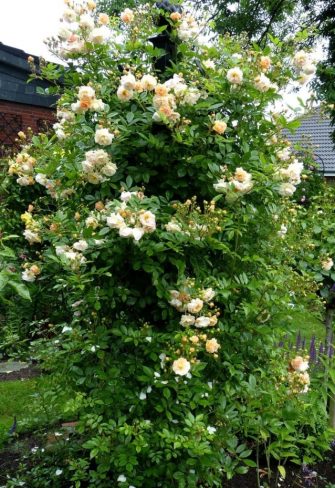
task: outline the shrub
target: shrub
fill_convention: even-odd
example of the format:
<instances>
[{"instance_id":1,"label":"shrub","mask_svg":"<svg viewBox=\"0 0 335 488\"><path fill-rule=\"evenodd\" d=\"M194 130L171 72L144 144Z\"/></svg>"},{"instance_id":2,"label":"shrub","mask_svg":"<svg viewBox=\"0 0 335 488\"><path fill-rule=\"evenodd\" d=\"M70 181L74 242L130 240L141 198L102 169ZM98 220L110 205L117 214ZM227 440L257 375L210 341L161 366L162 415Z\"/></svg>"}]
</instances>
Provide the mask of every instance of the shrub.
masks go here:
<instances>
[{"instance_id":1,"label":"shrub","mask_svg":"<svg viewBox=\"0 0 335 488\"><path fill-rule=\"evenodd\" d=\"M80 428L87 456L68 458L71 480L78 486L88 481L95 486L146 487L220 486L222 477L246 472L260 452L274 458L283 474L282 461L317 457L327 445L326 411L315 393L308 393L309 373L287 362L276 345L283 332L290 331L290 321L284 317L293 299L304 309L314 283L302 279L281 257L281 232L274 217L281 213L300 181L303 163L294 158L281 134L283 129L292 129L297 125L269 108L280 98L279 90L310 67L309 54L273 38L265 51L241 38L218 37L207 46L201 38L197 22L180 8L125 10L120 18L95 17L92 1L80 7L70 4L63 17L66 22L78 21L76 33L68 23L49 46L67 61L71 69L46 65L43 73L56 81L62 77L65 88L58 105L58 122L53 136L34 136L8 168L21 187L36 187L45 193L45 199L38 200L21 216L29 249L22 276L31 288L37 287L54 300L49 314L53 337L41 342L38 354L68 388L79 405Z\"/></svg>"}]
</instances>

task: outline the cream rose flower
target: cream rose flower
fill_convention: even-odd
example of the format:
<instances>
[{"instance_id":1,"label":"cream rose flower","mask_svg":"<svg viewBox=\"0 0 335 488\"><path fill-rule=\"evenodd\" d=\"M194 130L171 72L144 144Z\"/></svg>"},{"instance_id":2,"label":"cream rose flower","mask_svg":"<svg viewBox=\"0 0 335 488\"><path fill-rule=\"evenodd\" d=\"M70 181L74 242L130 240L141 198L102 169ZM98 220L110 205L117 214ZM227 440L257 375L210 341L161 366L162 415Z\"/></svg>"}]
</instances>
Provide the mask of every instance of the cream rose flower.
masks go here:
<instances>
[{"instance_id":1,"label":"cream rose flower","mask_svg":"<svg viewBox=\"0 0 335 488\"><path fill-rule=\"evenodd\" d=\"M87 151L85 154L86 160L93 164L102 165L109 163L109 156L108 154L105 150L101 149L97 149L99 150L95 150Z\"/></svg>"},{"instance_id":2,"label":"cream rose flower","mask_svg":"<svg viewBox=\"0 0 335 488\"><path fill-rule=\"evenodd\" d=\"M209 340L206 341L206 350L207 352L212 354L217 353L220 347L221 347L220 345L214 337L213 339Z\"/></svg>"},{"instance_id":3,"label":"cream rose flower","mask_svg":"<svg viewBox=\"0 0 335 488\"><path fill-rule=\"evenodd\" d=\"M210 317L210 326L212 326L213 327L217 325L218 321L218 319L216 315L214 315Z\"/></svg>"},{"instance_id":4,"label":"cream rose flower","mask_svg":"<svg viewBox=\"0 0 335 488\"><path fill-rule=\"evenodd\" d=\"M80 240L76 242L75 242L72 247L78 251L84 251L89 247L87 242L84 240Z\"/></svg>"},{"instance_id":5,"label":"cream rose flower","mask_svg":"<svg viewBox=\"0 0 335 488\"><path fill-rule=\"evenodd\" d=\"M134 94L133 90L130 90L121 85L118 89L117 91L117 95L118 99L124 102L131 100L133 98Z\"/></svg>"},{"instance_id":6,"label":"cream rose flower","mask_svg":"<svg viewBox=\"0 0 335 488\"><path fill-rule=\"evenodd\" d=\"M214 189L218 192L221 193L222 193L226 192L229 188L229 184L224 178L217 180L217 183L213 184Z\"/></svg>"},{"instance_id":7,"label":"cream rose flower","mask_svg":"<svg viewBox=\"0 0 335 488\"><path fill-rule=\"evenodd\" d=\"M261 92L267 92L272 86L271 80L266 76L263 74L259 75L254 79L254 84L257 90L258 90Z\"/></svg>"},{"instance_id":8,"label":"cream rose flower","mask_svg":"<svg viewBox=\"0 0 335 488\"><path fill-rule=\"evenodd\" d=\"M139 219L142 225L146 232L152 232L156 229L156 225L155 216L151 211L145 211L139 215Z\"/></svg>"},{"instance_id":9,"label":"cream rose flower","mask_svg":"<svg viewBox=\"0 0 335 488\"><path fill-rule=\"evenodd\" d=\"M98 20L99 24L103 25L107 25L109 22L109 17L108 15L104 13L100 13L98 17Z\"/></svg>"},{"instance_id":10,"label":"cream rose flower","mask_svg":"<svg viewBox=\"0 0 335 488\"><path fill-rule=\"evenodd\" d=\"M173 362L172 367L173 370L176 375L184 376L188 374L191 368L191 364L190 363L187 359L183 358L179 358Z\"/></svg>"},{"instance_id":11,"label":"cream rose flower","mask_svg":"<svg viewBox=\"0 0 335 488\"><path fill-rule=\"evenodd\" d=\"M260 60L259 61L259 65L262 71L268 71L271 66L271 61L270 57L266 56L261 56Z\"/></svg>"},{"instance_id":12,"label":"cream rose flower","mask_svg":"<svg viewBox=\"0 0 335 488\"><path fill-rule=\"evenodd\" d=\"M221 120L216 120L213 125L212 128L215 132L221 135L226 131L227 127L227 123Z\"/></svg>"},{"instance_id":13,"label":"cream rose flower","mask_svg":"<svg viewBox=\"0 0 335 488\"><path fill-rule=\"evenodd\" d=\"M208 59L208 60L203 61L203 65L208 69L213 69L214 71L215 67L215 64L213 60Z\"/></svg>"},{"instance_id":14,"label":"cream rose flower","mask_svg":"<svg viewBox=\"0 0 335 488\"><path fill-rule=\"evenodd\" d=\"M103 44L108 38L110 33L106 26L101 26L103 27L98 27L92 30L89 35L89 41L95 44Z\"/></svg>"},{"instance_id":15,"label":"cream rose flower","mask_svg":"<svg viewBox=\"0 0 335 488\"><path fill-rule=\"evenodd\" d=\"M109 177L113 176L116 172L117 171L117 167L114 163L110 162L103 167L101 169L102 174Z\"/></svg>"},{"instance_id":16,"label":"cream rose flower","mask_svg":"<svg viewBox=\"0 0 335 488\"><path fill-rule=\"evenodd\" d=\"M187 310L191 313L195 314L200 312L202 310L203 306L203 300L196 298L197 299L192 299L187 305Z\"/></svg>"},{"instance_id":17,"label":"cream rose flower","mask_svg":"<svg viewBox=\"0 0 335 488\"><path fill-rule=\"evenodd\" d=\"M95 135L95 142L100 145L106 146L111 144L114 138L114 134L110 133L108 129L104 128L100 129L97 129Z\"/></svg>"},{"instance_id":18,"label":"cream rose flower","mask_svg":"<svg viewBox=\"0 0 335 488\"><path fill-rule=\"evenodd\" d=\"M83 14L80 16L79 23L80 28L85 29L92 30L94 27L94 19L88 14Z\"/></svg>"},{"instance_id":19,"label":"cream rose flower","mask_svg":"<svg viewBox=\"0 0 335 488\"><path fill-rule=\"evenodd\" d=\"M128 90L134 90L136 85L136 80L135 76L131 73L126 74L128 75L123 75L121 78L120 82L121 86L122 86Z\"/></svg>"},{"instance_id":20,"label":"cream rose flower","mask_svg":"<svg viewBox=\"0 0 335 488\"><path fill-rule=\"evenodd\" d=\"M324 271L328 271L333 267L334 263L332 259L333 258L328 257L328 258L324 260L321 262L322 268Z\"/></svg>"},{"instance_id":21,"label":"cream rose flower","mask_svg":"<svg viewBox=\"0 0 335 488\"><path fill-rule=\"evenodd\" d=\"M143 76L141 80L141 85L144 91L150 91L154 90L157 85L157 79L153 76L149 74L147 74Z\"/></svg>"},{"instance_id":22,"label":"cream rose flower","mask_svg":"<svg viewBox=\"0 0 335 488\"><path fill-rule=\"evenodd\" d=\"M207 288L202 291L202 299L206 302L210 302L215 296L215 291L211 288Z\"/></svg>"},{"instance_id":23,"label":"cream rose flower","mask_svg":"<svg viewBox=\"0 0 335 488\"><path fill-rule=\"evenodd\" d=\"M278 191L281 196L288 197L293 195L296 190L296 187L292 184L288 182L286 183L282 183L279 188Z\"/></svg>"},{"instance_id":24,"label":"cream rose flower","mask_svg":"<svg viewBox=\"0 0 335 488\"><path fill-rule=\"evenodd\" d=\"M39 243L41 242L41 239L37 232L34 232L29 229L26 229L23 233L25 239L30 243L28 244Z\"/></svg>"},{"instance_id":25,"label":"cream rose flower","mask_svg":"<svg viewBox=\"0 0 335 488\"><path fill-rule=\"evenodd\" d=\"M298 68L301 68L309 62L309 54L306 52L302 50L299 50L295 55L293 60L293 64Z\"/></svg>"},{"instance_id":26,"label":"cream rose flower","mask_svg":"<svg viewBox=\"0 0 335 488\"><path fill-rule=\"evenodd\" d=\"M122 21L126 23L130 23L133 22L134 18L134 13L132 9L127 8L121 13L120 17Z\"/></svg>"},{"instance_id":27,"label":"cream rose flower","mask_svg":"<svg viewBox=\"0 0 335 488\"><path fill-rule=\"evenodd\" d=\"M242 83L243 79L243 73L241 69L237 67L236 67L228 70L227 74L227 78L230 83L238 85Z\"/></svg>"},{"instance_id":28,"label":"cream rose flower","mask_svg":"<svg viewBox=\"0 0 335 488\"><path fill-rule=\"evenodd\" d=\"M298 372L306 372L309 367L308 361L307 361L303 358L300 356L296 356L295 358L291 360L290 364L293 369Z\"/></svg>"},{"instance_id":29,"label":"cream rose flower","mask_svg":"<svg viewBox=\"0 0 335 488\"><path fill-rule=\"evenodd\" d=\"M95 91L92 87L88 86L81 86L78 91L78 96L79 100L88 98L89 99L94 99L95 97Z\"/></svg>"},{"instance_id":30,"label":"cream rose flower","mask_svg":"<svg viewBox=\"0 0 335 488\"><path fill-rule=\"evenodd\" d=\"M202 317L199 317L195 320L195 324L194 324L196 328L205 328L210 326L211 324L211 320L210 318L205 316L200 316Z\"/></svg>"},{"instance_id":31,"label":"cream rose flower","mask_svg":"<svg viewBox=\"0 0 335 488\"><path fill-rule=\"evenodd\" d=\"M22 272L22 280L29 282L34 282L36 279L36 275L29 269Z\"/></svg>"},{"instance_id":32,"label":"cream rose flower","mask_svg":"<svg viewBox=\"0 0 335 488\"><path fill-rule=\"evenodd\" d=\"M90 108L91 110L96 112L100 112L104 111L105 107L105 106L104 102L100 99L96 99L94 100L93 100Z\"/></svg>"},{"instance_id":33,"label":"cream rose flower","mask_svg":"<svg viewBox=\"0 0 335 488\"><path fill-rule=\"evenodd\" d=\"M124 226L125 226L125 223L123 218L120 214L116 213L112 213L108 218L107 216L106 222L109 227L119 229Z\"/></svg>"},{"instance_id":34,"label":"cream rose flower","mask_svg":"<svg viewBox=\"0 0 335 488\"><path fill-rule=\"evenodd\" d=\"M188 327L194 325L195 321L195 317L192 315L186 314L181 316L180 324L184 327Z\"/></svg>"},{"instance_id":35,"label":"cream rose flower","mask_svg":"<svg viewBox=\"0 0 335 488\"><path fill-rule=\"evenodd\" d=\"M169 222L169 223L165 225L165 227L166 231L171 232L181 232L182 230L181 226L176 222L172 221Z\"/></svg>"}]
</instances>

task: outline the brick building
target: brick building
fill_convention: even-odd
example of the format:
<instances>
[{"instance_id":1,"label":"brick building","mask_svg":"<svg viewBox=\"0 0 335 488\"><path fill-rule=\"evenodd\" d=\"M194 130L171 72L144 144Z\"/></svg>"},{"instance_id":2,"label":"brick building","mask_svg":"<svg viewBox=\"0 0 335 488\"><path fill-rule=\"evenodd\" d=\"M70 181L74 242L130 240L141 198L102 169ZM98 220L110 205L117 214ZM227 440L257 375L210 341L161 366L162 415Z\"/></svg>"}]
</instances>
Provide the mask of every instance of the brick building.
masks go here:
<instances>
[{"instance_id":1,"label":"brick building","mask_svg":"<svg viewBox=\"0 0 335 488\"><path fill-rule=\"evenodd\" d=\"M29 55L23 51L0 43L0 156L5 154L15 148L15 140L20 129L24 131L30 126L35 133L44 130L54 122L54 108L57 98L54 96L47 96L38 94L36 90L38 86L44 88L48 87L48 83L40 80L27 83L27 80L31 72L27 59ZM38 64L38 58L34 57L35 65Z\"/></svg>"}]
</instances>

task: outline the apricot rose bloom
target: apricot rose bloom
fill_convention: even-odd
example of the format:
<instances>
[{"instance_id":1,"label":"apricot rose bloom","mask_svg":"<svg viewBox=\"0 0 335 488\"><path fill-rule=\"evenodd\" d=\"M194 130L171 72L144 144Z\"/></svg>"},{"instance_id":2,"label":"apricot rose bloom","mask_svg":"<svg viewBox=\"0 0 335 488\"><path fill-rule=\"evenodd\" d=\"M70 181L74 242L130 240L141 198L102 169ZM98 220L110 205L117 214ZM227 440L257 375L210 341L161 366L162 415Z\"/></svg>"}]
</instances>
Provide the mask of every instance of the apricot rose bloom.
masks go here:
<instances>
[{"instance_id":1,"label":"apricot rose bloom","mask_svg":"<svg viewBox=\"0 0 335 488\"><path fill-rule=\"evenodd\" d=\"M130 23L133 22L134 18L134 13L132 9L126 8L121 14L120 16L122 21L126 23Z\"/></svg>"},{"instance_id":2,"label":"apricot rose bloom","mask_svg":"<svg viewBox=\"0 0 335 488\"><path fill-rule=\"evenodd\" d=\"M304 372L308 370L309 365L307 360L300 356L296 356L295 358L291 360L290 364L292 368L296 371L300 372Z\"/></svg>"},{"instance_id":3,"label":"apricot rose bloom","mask_svg":"<svg viewBox=\"0 0 335 488\"><path fill-rule=\"evenodd\" d=\"M227 124L223 121L221 120L217 120L213 125L213 127L212 127L215 132L221 135L225 132L227 128Z\"/></svg>"},{"instance_id":4,"label":"apricot rose bloom","mask_svg":"<svg viewBox=\"0 0 335 488\"><path fill-rule=\"evenodd\" d=\"M207 352L212 354L217 353L220 347L221 347L220 345L214 337L213 339L209 340L206 341L206 350Z\"/></svg>"}]
</instances>

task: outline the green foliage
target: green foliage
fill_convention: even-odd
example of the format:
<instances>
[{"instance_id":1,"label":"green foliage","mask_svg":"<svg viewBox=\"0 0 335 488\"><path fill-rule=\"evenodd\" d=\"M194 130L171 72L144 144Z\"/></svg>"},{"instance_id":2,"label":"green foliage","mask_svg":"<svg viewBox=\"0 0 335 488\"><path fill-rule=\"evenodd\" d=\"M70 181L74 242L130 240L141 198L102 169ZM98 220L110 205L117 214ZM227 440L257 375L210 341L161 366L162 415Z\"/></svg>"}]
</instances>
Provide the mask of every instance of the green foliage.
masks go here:
<instances>
[{"instance_id":1,"label":"green foliage","mask_svg":"<svg viewBox=\"0 0 335 488\"><path fill-rule=\"evenodd\" d=\"M21 275L32 296L34 340L30 353L52 372L56 387L47 389L51 404L63 391L67 398L64 409L79 416L78 432L82 447L73 442L62 458L62 476L79 487L88 483L96 486L177 487L220 486L223 476L230 478L255 466L255 457L264 453L282 468L285 462L317 459L327 447L330 433L327 427L325 404L312 388L308 394L309 375L288 369L287 357L276 347L283 334L294 330L289 312L293 301L297 311L320 317L320 303L313 299L316 287L310 273L302 273L280 238L280 218L286 218L291 205L287 196L296 190L302 168L288 152L282 131L297 127L282 114L269 116L269 106L280 98L277 91L299 75L291 61L297 47L272 39L268 46L249 45L245 38L217 37L210 46L195 42L193 19L185 17L186 25L167 16L162 26L162 13L147 7L129 14L122 26L118 17L111 18L112 40L96 40L94 30L80 26L79 47L68 41L51 43L72 67L64 72L64 92L59 102L56 135L39 135L26 140L19 155L9 162L9 186L18 181L23 196L12 225L18 235L25 254ZM147 40L167 31L173 47L166 72L157 70L157 58L163 54ZM26 475L38 487L44 477L52 480L56 486L55 461L45 458ZM57 70L47 66L45 74L57 79ZM54 455L59 465L61 452Z\"/></svg>"}]
</instances>

